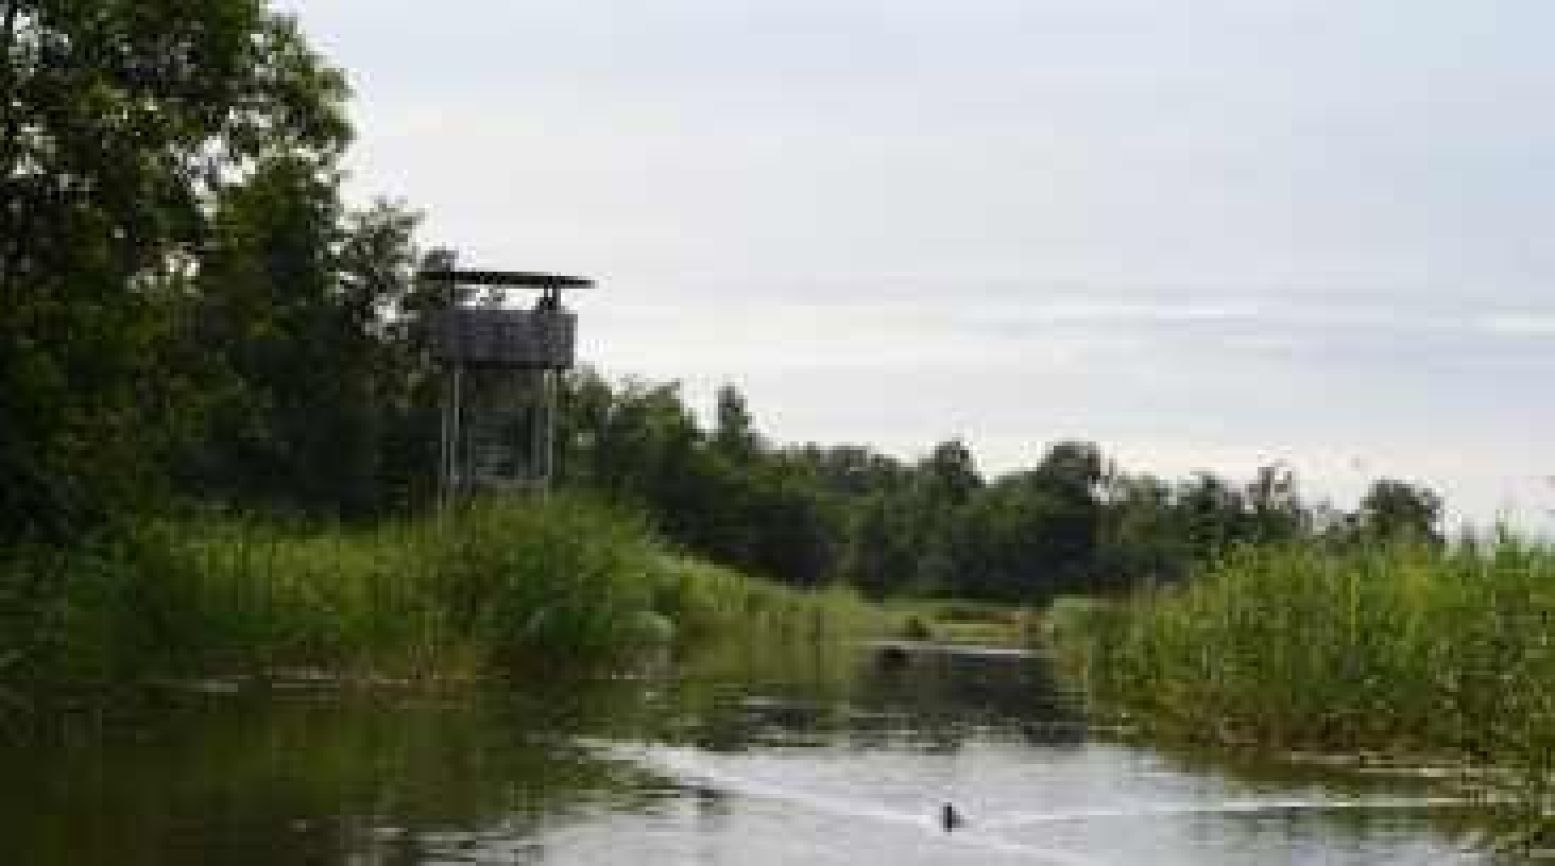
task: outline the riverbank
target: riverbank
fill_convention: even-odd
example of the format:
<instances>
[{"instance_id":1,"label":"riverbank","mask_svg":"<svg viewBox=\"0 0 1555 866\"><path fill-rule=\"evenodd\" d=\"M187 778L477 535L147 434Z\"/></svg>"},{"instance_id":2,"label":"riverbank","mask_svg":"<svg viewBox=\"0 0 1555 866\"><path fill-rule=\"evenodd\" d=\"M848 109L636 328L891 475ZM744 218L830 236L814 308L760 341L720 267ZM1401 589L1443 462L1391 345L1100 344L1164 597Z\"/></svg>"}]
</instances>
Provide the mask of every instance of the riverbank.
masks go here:
<instances>
[{"instance_id":1,"label":"riverbank","mask_svg":"<svg viewBox=\"0 0 1555 866\"><path fill-rule=\"evenodd\" d=\"M88 688L160 677L197 677L309 672L347 679L457 680L497 673L609 672L639 661L647 654L672 652L732 634L754 640L829 639L871 629L875 612L849 591L804 592L748 577L684 556L662 543L641 520L580 497L554 496L542 501L480 503L444 516L394 522L371 528L284 528L268 522L219 519L154 522L70 549L10 549L0 559L0 683L14 696L59 687Z\"/></svg>"},{"instance_id":2,"label":"riverbank","mask_svg":"<svg viewBox=\"0 0 1555 866\"><path fill-rule=\"evenodd\" d=\"M1242 550L1184 584L1112 604L1063 599L1049 613L1055 644L1095 702L1154 735L1199 743L1283 751L1364 752L1427 756L1474 766L1512 769L1525 824L1546 835L1555 754L1555 631L1555 550L1506 537L1494 542L1441 547L1403 544L1341 550L1307 546Z\"/></svg>"},{"instance_id":3,"label":"riverbank","mask_svg":"<svg viewBox=\"0 0 1555 866\"><path fill-rule=\"evenodd\" d=\"M1035 610L1027 607L965 599L931 599L900 598L885 600L882 604L893 620L893 636L907 640L1000 647L1023 647L1031 645L1039 636L1039 618Z\"/></svg>"}]
</instances>

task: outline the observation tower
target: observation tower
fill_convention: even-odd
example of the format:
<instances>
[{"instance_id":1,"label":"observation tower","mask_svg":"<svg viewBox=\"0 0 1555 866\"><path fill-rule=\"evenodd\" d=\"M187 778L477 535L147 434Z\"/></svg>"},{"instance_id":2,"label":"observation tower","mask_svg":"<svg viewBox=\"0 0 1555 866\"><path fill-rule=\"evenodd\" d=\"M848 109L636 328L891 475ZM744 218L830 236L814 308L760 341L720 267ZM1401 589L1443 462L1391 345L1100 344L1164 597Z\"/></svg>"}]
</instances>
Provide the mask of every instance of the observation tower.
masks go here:
<instances>
[{"instance_id":1,"label":"observation tower","mask_svg":"<svg viewBox=\"0 0 1555 866\"><path fill-rule=\"evenodd\" d=\"M544 492L552 479L560 377L575 361L576 315L562 305L562 291L594 287L592 279L543 273L471 270L430 270L421 272L421 279L449 285L449 305L433 314L431 325L431 353L444 372L439 463L439 498L442 505L476 492L509 490ZM538 292L530 307L506 306L507 292L523 290ZM462 287L482 287L485 303L469 305Z\"/></svg>"}]
</instances>

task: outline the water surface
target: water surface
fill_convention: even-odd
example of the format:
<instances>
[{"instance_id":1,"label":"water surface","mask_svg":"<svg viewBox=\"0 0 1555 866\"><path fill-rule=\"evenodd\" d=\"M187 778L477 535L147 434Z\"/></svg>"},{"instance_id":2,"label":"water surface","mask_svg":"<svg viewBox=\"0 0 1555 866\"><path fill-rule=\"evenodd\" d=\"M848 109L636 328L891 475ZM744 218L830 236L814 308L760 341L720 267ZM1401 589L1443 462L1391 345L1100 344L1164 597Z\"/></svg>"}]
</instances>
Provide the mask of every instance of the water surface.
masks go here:
<instances>
[{"instance_id":1,"label":"water surface","mask_svg":"<svg viewBox=\"0 0 1555 866\"><path fill-rule=\"evenodd\" d=\"M1493 861L1448 830L1474 809L1440 781L1406 773L1347 773L1307 766L1230 767L1176 758L1089 730L1073 702L1055 688L1040 657L914 647L894 655L754 652L670 674L587 686L501 688L479 696L346 695L316 687L180 695L121 718L70 721L44 737L0 750L0 862L30 864L739 864L1181 864L1481 864ZM938 821L946 801L966 817L967 826L947 834Z\"/></svg>"}]
</instances>

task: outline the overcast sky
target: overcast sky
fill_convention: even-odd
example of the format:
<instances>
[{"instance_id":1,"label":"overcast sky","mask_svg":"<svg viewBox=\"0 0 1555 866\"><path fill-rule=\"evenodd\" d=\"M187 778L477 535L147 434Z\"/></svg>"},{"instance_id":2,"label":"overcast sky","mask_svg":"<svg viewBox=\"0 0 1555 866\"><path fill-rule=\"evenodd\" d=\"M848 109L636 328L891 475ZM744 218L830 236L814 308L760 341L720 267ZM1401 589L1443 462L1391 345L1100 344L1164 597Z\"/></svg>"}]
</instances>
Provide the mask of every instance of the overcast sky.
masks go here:
<instances>
[{"instance_id":1,"label":"overcast sky","mask_svg":"<svg viewBox=\"0 0 1555 866\"><path fill-rule=\"evenodd\" d=\"M1048 440L1095 439L1126 468L1180 475L1201 468L1241 478L1275 459L1294 466L1310 494L1348 503L1366 479L1385 474L1433 484L1471 518L1555 527L1555 406L1549 386L1555 375L1555 5L1545 0L739 0L287 0L316 44L350 73L356 90L352 194L400 196L427 213L426 240L460 248L468 265L574 272L600 278L602 290L580 301L583 355L607 373L680 380L699 404L724 380L744 389L763 428L779 441L864 442L909 457L950 436L965 439L991 473L1034 462Z\"/></svg>"}]
</instances>

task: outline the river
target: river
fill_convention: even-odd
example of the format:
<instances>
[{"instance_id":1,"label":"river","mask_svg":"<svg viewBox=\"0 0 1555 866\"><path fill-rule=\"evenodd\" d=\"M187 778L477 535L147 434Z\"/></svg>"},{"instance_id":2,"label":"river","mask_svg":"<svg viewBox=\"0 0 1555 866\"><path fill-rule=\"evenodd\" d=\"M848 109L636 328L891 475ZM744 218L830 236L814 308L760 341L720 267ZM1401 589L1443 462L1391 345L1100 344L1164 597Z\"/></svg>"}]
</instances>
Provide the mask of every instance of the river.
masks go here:
<instances>
[{"instance_id":1,"label":"river","mask_svg":"<svg viewBox=\"0 0 1555 866\"><path fill-rule=\"evenodd\" d=\"M1073 700L1056 687L1042 658L1018 653L915 646L885 656L872 648L853 654L743 652L677 671L589 686L493 687L476 696L337 689L307 682L252 689L213 683L122 712L73 718L0 749L0 862L47 866L110 864L716 864L1053 864L1059 866L1274 864L1470 864L1511 862L1473 851L1469 834L1452 832L1474 808L1427 774L1324 769L1314 764L1235 766L1164 753L1088 727ZM950 832L942 824L946 802L965 823Z\"/></svg>"}]
</instances>

